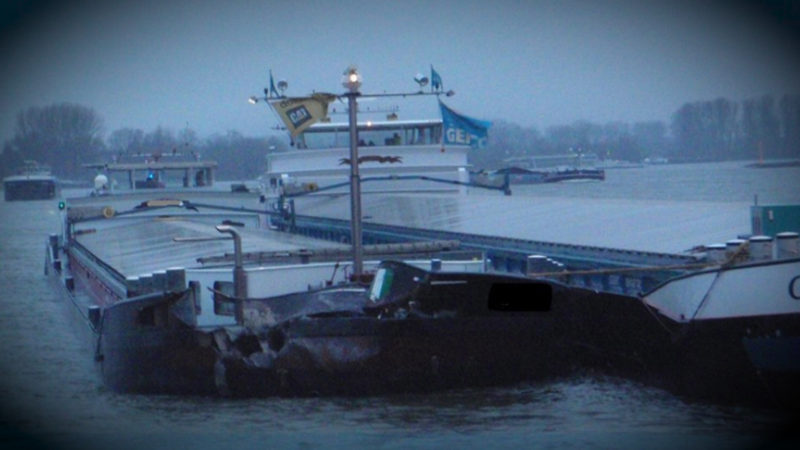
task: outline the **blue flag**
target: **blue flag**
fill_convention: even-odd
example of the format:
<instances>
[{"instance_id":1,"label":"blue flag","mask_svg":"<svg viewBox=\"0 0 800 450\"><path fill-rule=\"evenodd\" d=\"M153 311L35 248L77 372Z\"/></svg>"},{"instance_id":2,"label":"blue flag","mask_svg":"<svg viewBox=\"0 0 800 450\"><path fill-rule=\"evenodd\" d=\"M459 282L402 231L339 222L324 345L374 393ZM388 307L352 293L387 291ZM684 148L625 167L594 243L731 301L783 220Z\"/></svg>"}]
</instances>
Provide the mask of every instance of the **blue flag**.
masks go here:
<instances>
[{"instance_id":1,"label":"blue flag","mask_svg":"<svg viewBox=\"0 0 800 450\"><path fill-rule=\"evenodd\" d=\"M269 71L270 77L269 97L279 97L279 95L275 87L273 76L271 70Z\"/></svg>"},{"instance_id":2,"label":"blue flag","mask_svg":"<svg viewBox=\"0 0 800 450\"><path fill-rule=\"evenodd\" d=\"M488 137L488 129L492 122L475 119L458 113L448 107L440 100L439 103L442 116L444 132L444 144L470 145L473 148L485 148Z\"/></svg>"},{"instance_id":3,"label":"blue flag","mask_svg":"<svg viewBox=\"0 0 800 450\"><path fill-rule=\"evenodd\" d=\"M443 89L443 85L442 80L440 76L434 69L432 65L431 66L431 86L432 92L436 91L440 91Z\"/></svg>"}]
</instances>

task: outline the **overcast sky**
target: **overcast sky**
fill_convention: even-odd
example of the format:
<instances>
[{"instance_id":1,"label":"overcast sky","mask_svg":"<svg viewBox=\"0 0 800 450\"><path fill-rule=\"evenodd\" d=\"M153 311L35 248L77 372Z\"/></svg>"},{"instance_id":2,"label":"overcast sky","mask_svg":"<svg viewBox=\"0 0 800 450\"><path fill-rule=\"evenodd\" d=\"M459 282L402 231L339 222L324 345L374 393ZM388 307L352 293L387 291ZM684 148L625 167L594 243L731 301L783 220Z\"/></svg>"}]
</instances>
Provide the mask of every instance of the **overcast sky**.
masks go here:
<instances>
[{"instance_id":1,"label":"overcast sky","mask_svg":"<svg viewBox=\"0 0 800 450\"><path fill-rule=\"evenodd\" d=\"M69 102L93 107L104 120L106 134L123 126L150 131L161 125L177 132L187 126L203 136L235 129L251 137L269 135L277 119L262 105L251 106L245 99L261 92L268 82L268 70L289 83L288 95L303 95L315 90L342 93L341 74L348 65L356 64L364 77L363 92L414 90L413 76L420 71L429 76L431 63L443 78L444 86L457 92L447 103L463 113L487 120L501 119L541 129L584 119L592 122L666 120L685 102L723 97L736 101L764 94L800 93L800 44L797 32L797 6L781 6L792 2L622 1L506 1L502 0L396 1L201 1L141 0L137 1L4 1L0 56L3 66L0 85L0 140L12 138L16 113L27 107ZM399 105L402 118L418 113Z\"/></svg>"}]
</instances>

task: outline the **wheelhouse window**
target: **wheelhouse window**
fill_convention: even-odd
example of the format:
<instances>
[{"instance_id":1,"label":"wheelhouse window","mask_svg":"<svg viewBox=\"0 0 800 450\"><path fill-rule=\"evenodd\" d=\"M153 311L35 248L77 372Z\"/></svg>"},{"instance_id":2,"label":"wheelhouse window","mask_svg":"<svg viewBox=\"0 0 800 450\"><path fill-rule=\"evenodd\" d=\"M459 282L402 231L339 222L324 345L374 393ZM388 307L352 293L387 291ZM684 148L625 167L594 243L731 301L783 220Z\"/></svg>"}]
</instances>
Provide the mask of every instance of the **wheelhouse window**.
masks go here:
<instances>
[{"instance_id":1,"label":"wheelhouse window","mask_svg":"<svg viewBox=\"0 0 800 450\"><path fill-rule=\"evenodd\" d=\"M409 121L401 122L397 121L375 122L368 121L359 123L358 132L358 145L364 147L368 146L423 145L435 145L441 143L442 131L442 121ZM297 140L297 147L302 148L312 149L343 148L349 147L349 129L348 124L344 123L337 124L324 123L314 125L301 134Z\"/></svg>"}]
</instances>

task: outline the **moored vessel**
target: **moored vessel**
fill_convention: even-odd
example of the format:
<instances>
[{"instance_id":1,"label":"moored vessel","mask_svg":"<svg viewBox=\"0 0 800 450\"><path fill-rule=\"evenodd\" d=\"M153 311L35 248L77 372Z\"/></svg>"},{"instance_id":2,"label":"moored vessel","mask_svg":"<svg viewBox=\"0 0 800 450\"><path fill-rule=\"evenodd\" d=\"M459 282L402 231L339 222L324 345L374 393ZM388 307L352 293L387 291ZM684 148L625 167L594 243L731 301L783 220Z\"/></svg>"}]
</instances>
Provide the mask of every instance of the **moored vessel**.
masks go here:
<instances>
[{"instance_id":1,"label":"moored vessel","mask_svg":"<svg viewBox=\"0 0 800 450\"><path fill-rule=\"evenodd\" d=\"M60 191L57 178L51 173L49 168L41 165L34 161L25 161L24 165L15 175L4 177L3 182L4 196L6 201L43 200L56 198Z\"/></svg>"}]
</instances>

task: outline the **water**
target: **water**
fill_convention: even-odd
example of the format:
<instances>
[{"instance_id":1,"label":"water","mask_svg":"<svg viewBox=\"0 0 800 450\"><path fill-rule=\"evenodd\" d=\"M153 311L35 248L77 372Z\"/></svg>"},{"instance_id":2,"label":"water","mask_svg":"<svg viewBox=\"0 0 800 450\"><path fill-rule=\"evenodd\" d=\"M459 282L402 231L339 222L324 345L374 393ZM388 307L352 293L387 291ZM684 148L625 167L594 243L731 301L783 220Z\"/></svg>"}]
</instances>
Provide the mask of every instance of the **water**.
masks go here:
<instances>
[{"instance_id":1,"label":"water","mask_svg":"<svg viewBox=\"0 0 800 450\"><path fill-rule=\"evenodd\" d=\"M644 167L640 169L612 169L606 171L606 181L598 183L571 183L536 185L514 187L514 195L532 195L590 198L611 198L678 201L753 202L756 195L760 204L777 203L800 203L800 167L765 169L745 168L746 162L727 162L722 163L682 164Z\"/></svg>"},{"instance_id":2,"label":"water","mask_svg":"<svg viewBox=\"0 0 800 450\"><path fill-rule=\"evenodd\" d=\"M92 367L91 352L78 338L67 311L42 275L45 237L57 230L57 201L0 203L0 344L0 448L179 448L406 448L410 447L481 448L491 447L588 448L787 448L797 440L779 432L786 428L788 418L778 412L691 402L660 390L621 380L588 375L565 380L488 389L464 390L424 395L401 395L363 398L255 399L235 400L215 398L121 395L104 389ZM537 195L588 198L623 198L749 202L756 193L764 203L800 202L800 169L743 169L739 163L655 167L609 171L606 182L517 188L514 195Z\"/></svg>"}]
</instances>

